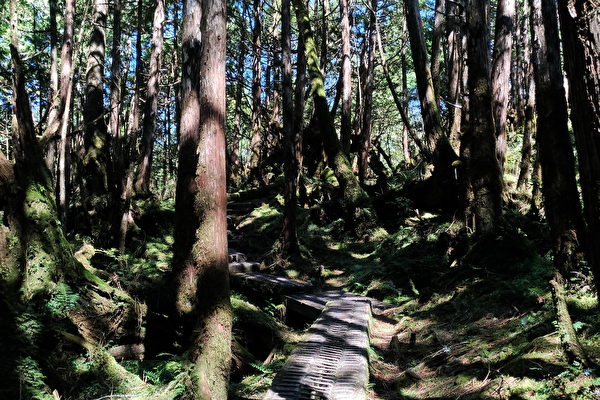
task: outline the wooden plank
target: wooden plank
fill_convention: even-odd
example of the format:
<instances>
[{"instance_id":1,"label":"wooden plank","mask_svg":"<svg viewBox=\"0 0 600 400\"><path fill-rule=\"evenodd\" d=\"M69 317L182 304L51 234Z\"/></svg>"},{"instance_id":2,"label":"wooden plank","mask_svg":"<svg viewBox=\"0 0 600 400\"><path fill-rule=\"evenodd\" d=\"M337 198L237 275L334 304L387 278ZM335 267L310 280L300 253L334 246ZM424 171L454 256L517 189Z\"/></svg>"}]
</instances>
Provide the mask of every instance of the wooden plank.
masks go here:
<instances>
[{"instance_id":1,"label":"wooden plank","mask_svg":"<svg viewBox=\"0 0 600 400\"><path fill-rule=\"evenodd\" d=\"M233 286L240 289L260 293L267 293L283 295L310 291L311 287L308 283L287 278L258 272L248 273L243 272L229 275Z\"/></svg>"}]
</instances>

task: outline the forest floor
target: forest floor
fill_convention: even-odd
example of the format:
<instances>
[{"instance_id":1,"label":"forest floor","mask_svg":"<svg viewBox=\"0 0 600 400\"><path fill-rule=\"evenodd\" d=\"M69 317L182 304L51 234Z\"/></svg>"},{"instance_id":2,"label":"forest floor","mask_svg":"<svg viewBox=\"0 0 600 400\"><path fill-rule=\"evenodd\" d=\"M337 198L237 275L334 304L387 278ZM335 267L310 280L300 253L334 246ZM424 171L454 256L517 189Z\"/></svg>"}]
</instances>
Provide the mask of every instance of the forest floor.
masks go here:
<instances>
[{"instance_id":1,"label":"forest floor","mask_svg":"<svg viewBox=\"0 0 600 400\"><path fill-rule=\"evenodd\" d=\"M261 261L261 270L370 296L394 305L384 318L374 318L371 327L369 399L600 399L600 372L564 361L556 329L549 282L553 274L546 225L535 218L508 211L502 228L497 235L472 243L457 220L448 215L427 213L414 209L406 199L394 198L385 206L387 214L395 213L393 219L384 219L359 232L349 233L344 220L333 218L322 210L333 209L326 196L309 207L298 209L298 231L302 257L291 261L278 257L278 244L282 223L283 200L277 189L270 193L243 193L231 196L229 218L230 247L246 254L251 261ZM230 399L262 399L274 377L305 333L310 323L285 325L281 301L274 297L251 298L235 291L231 294L234 313L233 367ZM137 226L127 254L121 255L114 251L81 247L79 258L105 270L114 272L115 279L140 299L153 299L169 269L173 236L173 202L139 203L136 208ZM583 346L592 360L600 361L600 319L589 272L582 261L581 271L570 277L568 301L574 324ZM172 384L186 367L183 359L175 354L159 353L143 361L122 361L124 366L147 382L158 385ZM78 398L101 394L96 383L90 382Z\"/></svg>"},{"instance_id":2,"label":"forest floor","mask_svg":"<svg viewBox=\"0 0 600 400\"><path fill-rule=\"evenodd\" d=\"M280 195L244 202L244 211L233 217L232 225L235 248L263 261L264 269L271 272L338 287L397 305L383 318L375 318L371 327L371 370L370 399L600 399L600 372L565 362L556 328L549 282L553 274L545 225L534 218L508 212L503 230L496 236L467 246L465 236L459 230L460 224L450 216L425 213L406 207L397 226L374 227L360 237L346 233L343 220L326 220L319 204L299 212L299 234L303 259L289 264L275 256L280 232L283 205ZM582 344L592 359L600 361L600 321L597 317L597 303L584 265L581 272L571 277L568 300L574 323ZM275 350L278 356L270 356L233 385L233 393L241 398L260 399L301 333L285 327L283 333L296 332L283 350ZM276 318L279 305L267 303L266 313Z\"/></svg>"}]
</instances>

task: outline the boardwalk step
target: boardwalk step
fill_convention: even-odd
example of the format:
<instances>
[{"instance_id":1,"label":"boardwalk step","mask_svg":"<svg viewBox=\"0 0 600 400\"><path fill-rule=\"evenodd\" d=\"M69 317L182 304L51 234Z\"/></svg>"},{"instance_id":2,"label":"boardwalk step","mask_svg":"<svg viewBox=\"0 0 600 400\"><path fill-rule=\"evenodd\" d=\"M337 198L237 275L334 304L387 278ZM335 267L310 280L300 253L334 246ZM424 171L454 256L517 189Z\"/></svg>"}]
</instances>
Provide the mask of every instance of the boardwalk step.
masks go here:
<instances>
[{"instance_id":1,"label":"boardwalk step","mask_svg":"<svg viewBox=\"0 0 600 400\"><path fill-rule=\"evenodd\" d=\"M312 326L307 340L299 345L275 378L264 400L366 400L369 374L368 365L368 353L369 339L368 328L371 308L369 302L362 300L341 298L328 303L319 319Z\"/></svg>"},{"instance_id":2,"label":"boardwalk step","mask_svg":"<svg viewBox=\"0 0 600 400\"><path fill-rule=\"evenodd\" d=\"M228 253L229 262L239 262L239 263L247 261L247 259L245 254L231 248L229 248Z\"/></svg>"},{"instance_id":3,"label":"boardwalk step","mask_svg":"<svg viewBox=\"0 0 600 400\"><path fill-rule=\"evenodd\" d=\"M255 272L259 270L260 264L256 262L250 262L245 261L241 262L229 262L229 273L231 274L246 273L250 273Z\"/></svg>"},{"instance_id":4,"label":"boardwalk step","mask_svg":"<svg viewBox=\"0 0 600 400\"><path fill-rule=\"evenodd\" d=\"M388 309L393 308L393 305L379 301L375 299L337 290L331 290L317 293L299 293L286 295L285 302L288 315L293 314L299 315L309 320L314 320L320 315L328 302L343 299L353 301L365 301L371 304L373 314L380 314Z\"/></svg>"},{"instance_id":5,"label":"boardwalk step","mask_svg":"<svg viewBox=\"0 0 600 400\"><path fill-rule=\"evenodd\" d=\"M243 272L241 273L234 273L230 275L231 282L233 287L248 292L255 292L263 295L266 293L281 295L285 295L295 293L306 292L310 290L311 286L307 283L279 276L256 272L250 273Z\"/></svg>"}]
</instances>

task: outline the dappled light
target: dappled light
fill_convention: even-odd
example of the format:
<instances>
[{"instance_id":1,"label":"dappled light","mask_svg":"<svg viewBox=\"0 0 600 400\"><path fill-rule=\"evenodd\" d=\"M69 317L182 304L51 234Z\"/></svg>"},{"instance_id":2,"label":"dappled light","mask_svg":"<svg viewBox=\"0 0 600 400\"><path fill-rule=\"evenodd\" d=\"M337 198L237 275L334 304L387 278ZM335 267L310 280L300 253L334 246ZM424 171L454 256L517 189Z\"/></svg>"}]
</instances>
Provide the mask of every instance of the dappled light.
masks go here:
<instances>
[{"instance_id":1,"label":"dappled light","mask_svg":"<svg viewBox=\"0 0 600 400\"><path fill-rule=\"evenodd\" d=\"M39 400L455 400L459 399L600 400L600 119L600 11L596 0L177 0L7 0L0 5L0 163L0 399Z\"/></svg>"}]
</instances>

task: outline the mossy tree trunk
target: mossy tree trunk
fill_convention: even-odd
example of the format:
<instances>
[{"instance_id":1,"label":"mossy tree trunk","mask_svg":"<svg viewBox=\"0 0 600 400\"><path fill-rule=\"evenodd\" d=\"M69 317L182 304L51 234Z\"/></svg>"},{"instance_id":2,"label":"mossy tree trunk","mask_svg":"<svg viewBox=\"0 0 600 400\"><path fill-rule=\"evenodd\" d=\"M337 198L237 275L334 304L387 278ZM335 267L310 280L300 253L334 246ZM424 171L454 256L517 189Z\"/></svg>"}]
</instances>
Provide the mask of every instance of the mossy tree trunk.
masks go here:
<instances>
[{"instance_id":1,"label":"mossy tree trunk","mask_svg":"<svg viewBox=\"0 0 600 400\"><path fill-rule=\"evenodd\" d=\"M153 23L152 42L149 68L147 82L146 99L144 104L142 130L140 149L140 159L134 188L136 193L141 194L148 194L150 191L150 179L152 163L153 147L153 143L155 135L157 114L160 91L160 86L163 40L164 32L163 25L165 17L165 9L163 0L157 0L154 12Z\"/></svg>"},{"instance_id":2,"label":"mossy tree trunk","mask_svg":"<svg viewBox=\"0 0 600 400\"><path fill-rule=\"evenodd\" d=\"M466 131L461 140L461 155L465 163L467 200L466 209L467 220L475 219L475 231L479 234L491 233L496 227L501 214L502 202L502 177L499 163L496 157L496 142L494 134L494 123L492 109L492 91L490 79L489 57L488 48L487 1L470 1L467 10L468 48L468 65L469 73L468 77L469 99L469 124Z\"/></svg>"},{"instance_id":3,"label":"mossy tree trunk","mask_svg":"<svg viewBox=\"0 0 600 400\"><path fill-rule=\"evenodd\" d=\"M44 161L40 145L36 138L20 55L18 51L17 24L17 0L12 0L10 4L11 43L10 48L13 67L13 135L16 143L14 177L4 158L0 156L0 190L9 194L7 204L1 204L8 226L0 225L0 296L2 324L2 347L9 355L3 359L0 370L4 380L0 390L0 397L17 398L54 399L53 388L68 391L68 376L74 372L63 352L70 351L58 332L78 331L83 338L70 334L88 344L88 350L102 356L106 362L99 363L97 372L109 379L134 382L145 385L117 366L113 359L98 344L100 339L113 339L108 328L117 314L126 319L129 312L140 305L119 289L113 288L84 268L75 258L65 237L58 218L50 173ZM104 310L111 323L102 325L97 317L100 311L93 304L101 300L108 306ZM85 335L92 331L101 332L101 336ZM49 386L47 376L52 376L53 387Z\"/></svg>"},{"instance_id":4,"label":"mossy tree trunk","mask_svg":"<svg viewBox=\"0 0 600 400\"><path fill-rule=\"evenodd\" d=\"M566 71L569 79L569 96L571 108L571 119L575 136L584 205L584 214L586 225L586 255L594 276L596 288L600 288L600 247L595 243L600 236L600 13L597 2L588 0L559 1L559 9Z\"/></svg>"},{"instance_id":5,"label":"mossy tree trunk","mask_svg":"<svg viewBox=\"0 0 600 400\"><path fill-rule=\"evenodd\" d=\"M174 260L175 311L183 327L184 338L189 344L189 356L194 365L194 399L226 399L231 358L231 330L232 320L229 291L228 257L227 253L225 135L225 69L226 3L221 0L186 0L184 4L183 35L183 55L181 127L177 184Z\"/></svg>"},{"instance_id":6,"label":"mossy tree trunk","mask_svg":"<svg viewBox=\"0 0 600 400\"><path fill-rule=\"evenodd\" d=\"M560 47L556 3L551 0L530 0L531 12L531 26L533 45L533 63L536 88L537 126L537 136L539 159L542 175L542 190L545 214L549 223L554 255L555 279L553 283L553 296L561 342L569 359L576 359L585 363L585 357L573 330L563 291L564 282L576 265L576 255L579 245L579 234L583 232L583 225L580 202L576 186L574 157L568 131L567 109L560 58Z\"/></svg>"},{"instance_id":7,"label":"mossy tree trunk","mask_svg":"<svg viewBox=\"0 0 600 400\"><path fill-rule=\"evenodd\" d=\"M261 45L261 36L262 30L261 15L262 9L260 0L254 0L253 5L252 51L253 53L252 74L252 110L251 121L252 133L250 147L251 154L250 157L250 180L260 182L261 180L260 162L261 134L261 57L262 52Z\"/></svg>"},{"instance_id":8,"label":"mossy tree trunk","mask_svg":"<svg viewBox=\"0 0 600 400\"><path fill-rule=\"evenodd\" d=\"M281 7L281 15L282 23L281 36L282 58L282 113L284 137L285 177L285 197L284 214L282 238L282 254L287 255L297 255L299 251L296 224L297 192L298 166L298 161L296 157L295 145L297 133L294 128L293 119L292 75L291 60L291 23L290 0L282 0Z\"/></svg>"},{"instance_id":9,"label":"mossy tree trunk","mask_svg":"<svg viewBox=\"0 0 600 400\"><path fill-rule=\"evenodd\" d=\"M375 64L376 26L377 0L370 0L369 11L368 10L369 18L368 29L366 33L367 41L366 66L363 97L363 110L359 140L358 157L358 171L360 184L364 184L367 177L369 156L369 152L371 148L371 143L373 115L373 102L374 82Z\"/></svg>"},{"instance_id":10,"label":"mossy tree trunk","mask_svg":"<svg viewBox=\"0 0 600 400\"><path fill-rule=\"evenodd\" d=\"M370 198L360 186L353 172L349 161L342 149L336 133L334 124L329 109L324 88L324 79L321 71L313 33L305 4L300 0L293 0L293 3L304 48L311 85L311 90L314 102L315 112L321 133L325 151L330 165L334 171L342 192L342 198L346 206L350 208L364 207L370 205Z\"/></svg>"},{"instance_id":11,"label":"mossy tree trunk","mask_svg":"<svg viewBox=\"0 0 600 400\"><path fill-rule=\"evenodd\" d=\"M506 157L507 145L507 121L509 97L512 47L515 22L516 5L515 0L499 0L497 6L496 21L494 43L492 73L492 100L496 134L496 152L502 172L504 169L504 165ZM514 87L517 82L513 82Z\"/></svg>"},{"instance_id":12,"label":"mossy tree trunk","mask_svg":"<svg viewBox=\"0 0 600 400\"><path fill-rule=\"evenodd\" d=\"M532 164L531 160L533 152L532 140L535 132L535 82L532 63L530 61L532 48L530 39L530 26L529 22L530 14L530 10L528 1L524 1L522 8L522 23L520 44L523 49L523 60L522 85L527 88L523 101L524 105L524 122L523 143L521 153L521 160L519 166L519 174L517 182L517 190L524 190L526 184L531 181L531 172Z\"/></svg>"},{"instance_id":13,"label":"mossy tree trunk","mask_svg":"<svg viewBox=\"0 0 600 400\"><path fill-rule=\"evenodd\" d=\"M104 67L108 3L104 0L94 0L92 27L88 49L88 57L86 69L86 79L85 100L83 111L85 130L84 139L85 153L83 159L83 176L87 207L88 211L94 213L101 210L107 206L111 177L109 166L109 141L106 124L104 118ZM97 216L91 218L97 220Z\"/></svg>"},{"instance_id":14,"label":"mossy tree trunk","mask_svg":"<svg viewBox=\"0 0 600 400\"><path fill-rule=\"evenodd\" d=\"M426 48L419 8L418 0L405 0L406 17L412 55L417 82L417 86L421 107L421 111L427 143L429 159L440 174L445 174L451 170L451 164L457 157L444 131L429 63L427 59Z\"/></svg>"},{"instance_id":15,"label":"mossy tree trunk","mask_svg":"<svg viewBox=\"0 0 600 400\"><path fill-rule=\"evenodd\" d=\"M58 177L57 186L58 200L57 204L60 220L64 227L67 226L67 187L69 180L69 167L70 163L69 150L69 141L67 137L69 129L69 120L71 113L71 104L73 88L73 77L74 73L73 56L73 47L75 0L65 0L65 6L63 16L64 21L63 40L61 54L60 91L59 128L60 140L59 144Z\"/></svg>"},{"instance_id":16,"label":"mossy tree trunk","mask_svg":"<svg viewBox=\"0 0 600 400\"><path fill-rule=\"evenodd\" d=\"M441 46L443 31L443 22L446 11L446 0L435 0L435 9L432 33L431 56L431 64L430 68L432 77L434 91L438 105L439 107L440 88L440 84L439 84L441 76L440 68L441 54Z\"/></svg>"}]
</instances>

